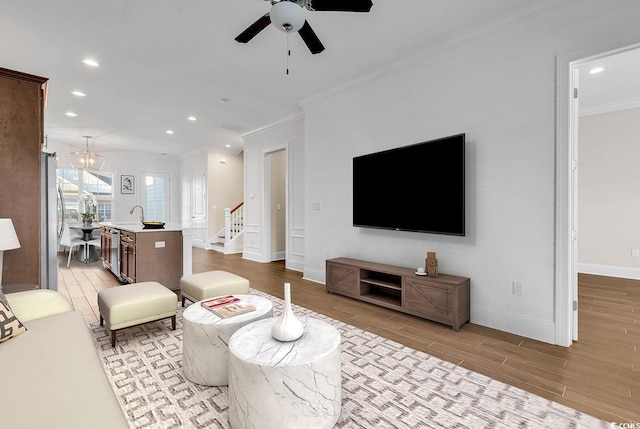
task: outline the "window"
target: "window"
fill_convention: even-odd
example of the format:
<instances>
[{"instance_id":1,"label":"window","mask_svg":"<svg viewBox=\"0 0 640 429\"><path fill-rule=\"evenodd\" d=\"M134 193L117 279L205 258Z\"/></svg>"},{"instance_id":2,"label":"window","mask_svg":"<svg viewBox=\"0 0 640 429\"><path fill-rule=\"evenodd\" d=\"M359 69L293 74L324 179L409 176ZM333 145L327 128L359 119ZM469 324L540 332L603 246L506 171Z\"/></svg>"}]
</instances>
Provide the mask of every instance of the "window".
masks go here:
<instances>
[{"instance_id":1,"label":"window","mask_svg":"<svg viewBox=\"0 0 640 429\"><path fill-rule=\"evenodd\" d=\"M112 172L71 169L57 168L58 181L63 190L63 194L65 211L65 219L71 219L80 220L80 214L86 212L97 213L97 217L99 221L110 220L112 215L113 197L113 176ZM95 206L91 205L94 200Z\"/></svg>"},{"instance_id":2,"label":"window","mask_svg":"<svg viewBox=\"0 0 640 429\"><path fill-rule=\"evenodd\" d=\"M154 221L168 222L170 218L169 202L170 184L169 174L163 173L158 173L142 172L142 204L145 209L145 220Z\"/></svg>"}]
</instances>

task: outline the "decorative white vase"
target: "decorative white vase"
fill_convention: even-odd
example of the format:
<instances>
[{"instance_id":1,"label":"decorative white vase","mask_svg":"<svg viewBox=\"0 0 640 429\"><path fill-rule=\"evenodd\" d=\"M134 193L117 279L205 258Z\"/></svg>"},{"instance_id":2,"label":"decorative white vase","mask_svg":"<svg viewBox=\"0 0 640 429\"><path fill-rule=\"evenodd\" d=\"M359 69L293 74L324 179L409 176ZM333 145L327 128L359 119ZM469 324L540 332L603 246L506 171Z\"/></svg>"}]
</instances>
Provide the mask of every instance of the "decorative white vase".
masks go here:
<instances>
[{"instance_id":1,"label":"decorative white vase","mask_svg":"<svg viewBox=\"0 0 640 429\"><path fill-rule=\"evenodd\" d=\"M290 287L290 283L286 282L284 284L284 308L282 314L274 322L271 330L273 338L283 342L294 341L301 337L303 333L303 326L299 319L294 314L291 307Z\"/></svg>"}]
</instances>

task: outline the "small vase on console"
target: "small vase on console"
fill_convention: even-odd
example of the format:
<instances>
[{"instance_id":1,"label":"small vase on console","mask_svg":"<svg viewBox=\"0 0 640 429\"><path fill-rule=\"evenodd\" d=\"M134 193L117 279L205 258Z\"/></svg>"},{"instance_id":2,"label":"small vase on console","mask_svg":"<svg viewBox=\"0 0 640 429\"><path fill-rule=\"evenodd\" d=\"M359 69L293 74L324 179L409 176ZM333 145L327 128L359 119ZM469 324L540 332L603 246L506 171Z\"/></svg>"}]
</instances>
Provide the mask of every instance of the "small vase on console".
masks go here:
<instances>
[{"instance_id":1,"label":"small vase on console","mask_svg":"<svg viewBox=\"0 0 640 429\"><path fill-rule=\"evenodd\" d=\"M284 284L284 306L282 314L274 322L271 329L272 337L277 340L283 342L294 341L298 339L302 336L304 328L301 322L294 314L291 307L290 287L290 283L286 282Z\"/></svg>"}]
</instances>

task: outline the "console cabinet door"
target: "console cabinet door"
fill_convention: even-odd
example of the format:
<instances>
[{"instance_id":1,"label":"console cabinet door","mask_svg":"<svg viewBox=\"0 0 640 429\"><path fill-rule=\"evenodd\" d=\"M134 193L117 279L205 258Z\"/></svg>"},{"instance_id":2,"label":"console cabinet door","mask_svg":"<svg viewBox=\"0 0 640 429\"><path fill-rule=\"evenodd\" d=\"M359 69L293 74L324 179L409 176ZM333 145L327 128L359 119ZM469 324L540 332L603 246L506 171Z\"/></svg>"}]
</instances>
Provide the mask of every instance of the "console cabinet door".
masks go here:
<instances>
[{"instance_id":1,"label":"console cabinet door","mask_svg":"<svg viewBox=\"0 0 640 429\"><path fill-rule=\"evenodd\" d=\"M121 248L121 276L129 283L136 283L136 234L128 231L121 231L121 240L120 244Z\"/></svg>"},{"instance_id":2,"label":"console cabinet door","mask_svg":"<svg viewBox=\"0 0 640 429\"><path fill-rule=\"evenodd\" d=\"M433 282L405 278L404 297L403 308L412 313L432 320L444 323L451 324L454 318L454 301L451 287L445 283Z\"/></svg>"},{"instance_id":3,"label":"console cabinet door","mask_svg":"<svg viewBox=\"0 0 640 429\"><path fill-rule=\"evenodd\" d=\"M136 283L136 246L126 242L121 242L121 276L129 283Z\"/></svg>"},{"instance_id":4,"label":"console cabinet door","mask_svg":"<svg viewBox=\"0 0 640 429\"><path fill-rule=\"evenodd\" d=\"M359 268L354 266L346 265L327 261L326 270L327 279L326 280L326 288L328 292L334 292L354 297L359 296L358 286L359 280Z\"/></svg>"},{"instance_id":5,"label":"console cabinet door","mask_svg":"<svg viewBox=\"0 0 640 429\"><path fill-rule=\"evenodd\" d=\"M112 237L111 228L105 227L103 226L101 229L101 258L106 268L111 269L112 265L111 257Z\"/></svg>"}]
</instances>

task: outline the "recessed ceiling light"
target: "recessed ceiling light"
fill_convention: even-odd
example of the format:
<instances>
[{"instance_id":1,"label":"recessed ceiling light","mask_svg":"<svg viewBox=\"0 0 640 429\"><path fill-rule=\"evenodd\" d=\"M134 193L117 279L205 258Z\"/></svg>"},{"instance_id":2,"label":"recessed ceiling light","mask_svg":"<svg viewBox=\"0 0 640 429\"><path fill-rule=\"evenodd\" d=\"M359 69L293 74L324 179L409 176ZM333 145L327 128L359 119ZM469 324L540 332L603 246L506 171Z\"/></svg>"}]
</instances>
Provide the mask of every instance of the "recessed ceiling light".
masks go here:
<instances>
[{"instance_id":1,"label":"recessed ceiling light","mask_svg":"<svg viewBox=\"0 0 640 429\"><path fill-rule=\"evenodd\" d=\"M198 119L194 116L189 116L188 119L190 121L195 121Z\"/></svg>"},{"instance_id":2,"label":"recessed ceiling light","mask_svg":"<svg viewBox=\"0 0 640 429\"><path fill-rule=\"evenodd\" d=\"M99 67L99 63L95 60L90 58L87 58L82 61L85 65L87 65L93 67Z\"/></svg>"},{"instance_id":3,"label":"recessed ceiling light","mask_svg":"<svg viewBox=\"0 0 640 429\"><path fill-rule=\"evenodd\" d=\"M229 144L225 144L225 147L229 148L232 146Z\"/></svg>"},{"instance_id":4,"label":"recessed ceiling light","mask_svg":"<svg viewBox=\"0 0 640 429\"><path fill-rule=\"evenodd\" d=\"M591 74L596 74L601 72L605 69L602 67L594 67L596 68L592 68L589 72Z\"/></svg>"},{"instance_id":5,"label":"recessed ceiling light","mask_svg":"<svg viewBox=\"0 0 640 429\"><path fill-rule=\"evenodd\" d=\"M80 97L84 97L87 95L81 91L77 90L75 90L71 92L74 95Z\"/></svg>"},{"instance_id":6,"label":"recessed ceiling light","mask_svg":"<svg viewBox=\"0 0 640 429\"><path fill-rule=\"evenodd\" d=\"M174 134L174 131L172 130L166 130L165 132L168 134Z\"/></svg>"},{"instance_id":7,"label":"recessed ceiling light","mask_svg":"<svg viewBox=\"0 0 640 429\"><path fill-rule=\"evenodd\" d=\"M74 117L79 116L76 113L72 112L68 111L70 112L66 112L65 115L72 117Z\"/></svg>"}]
</instances>

